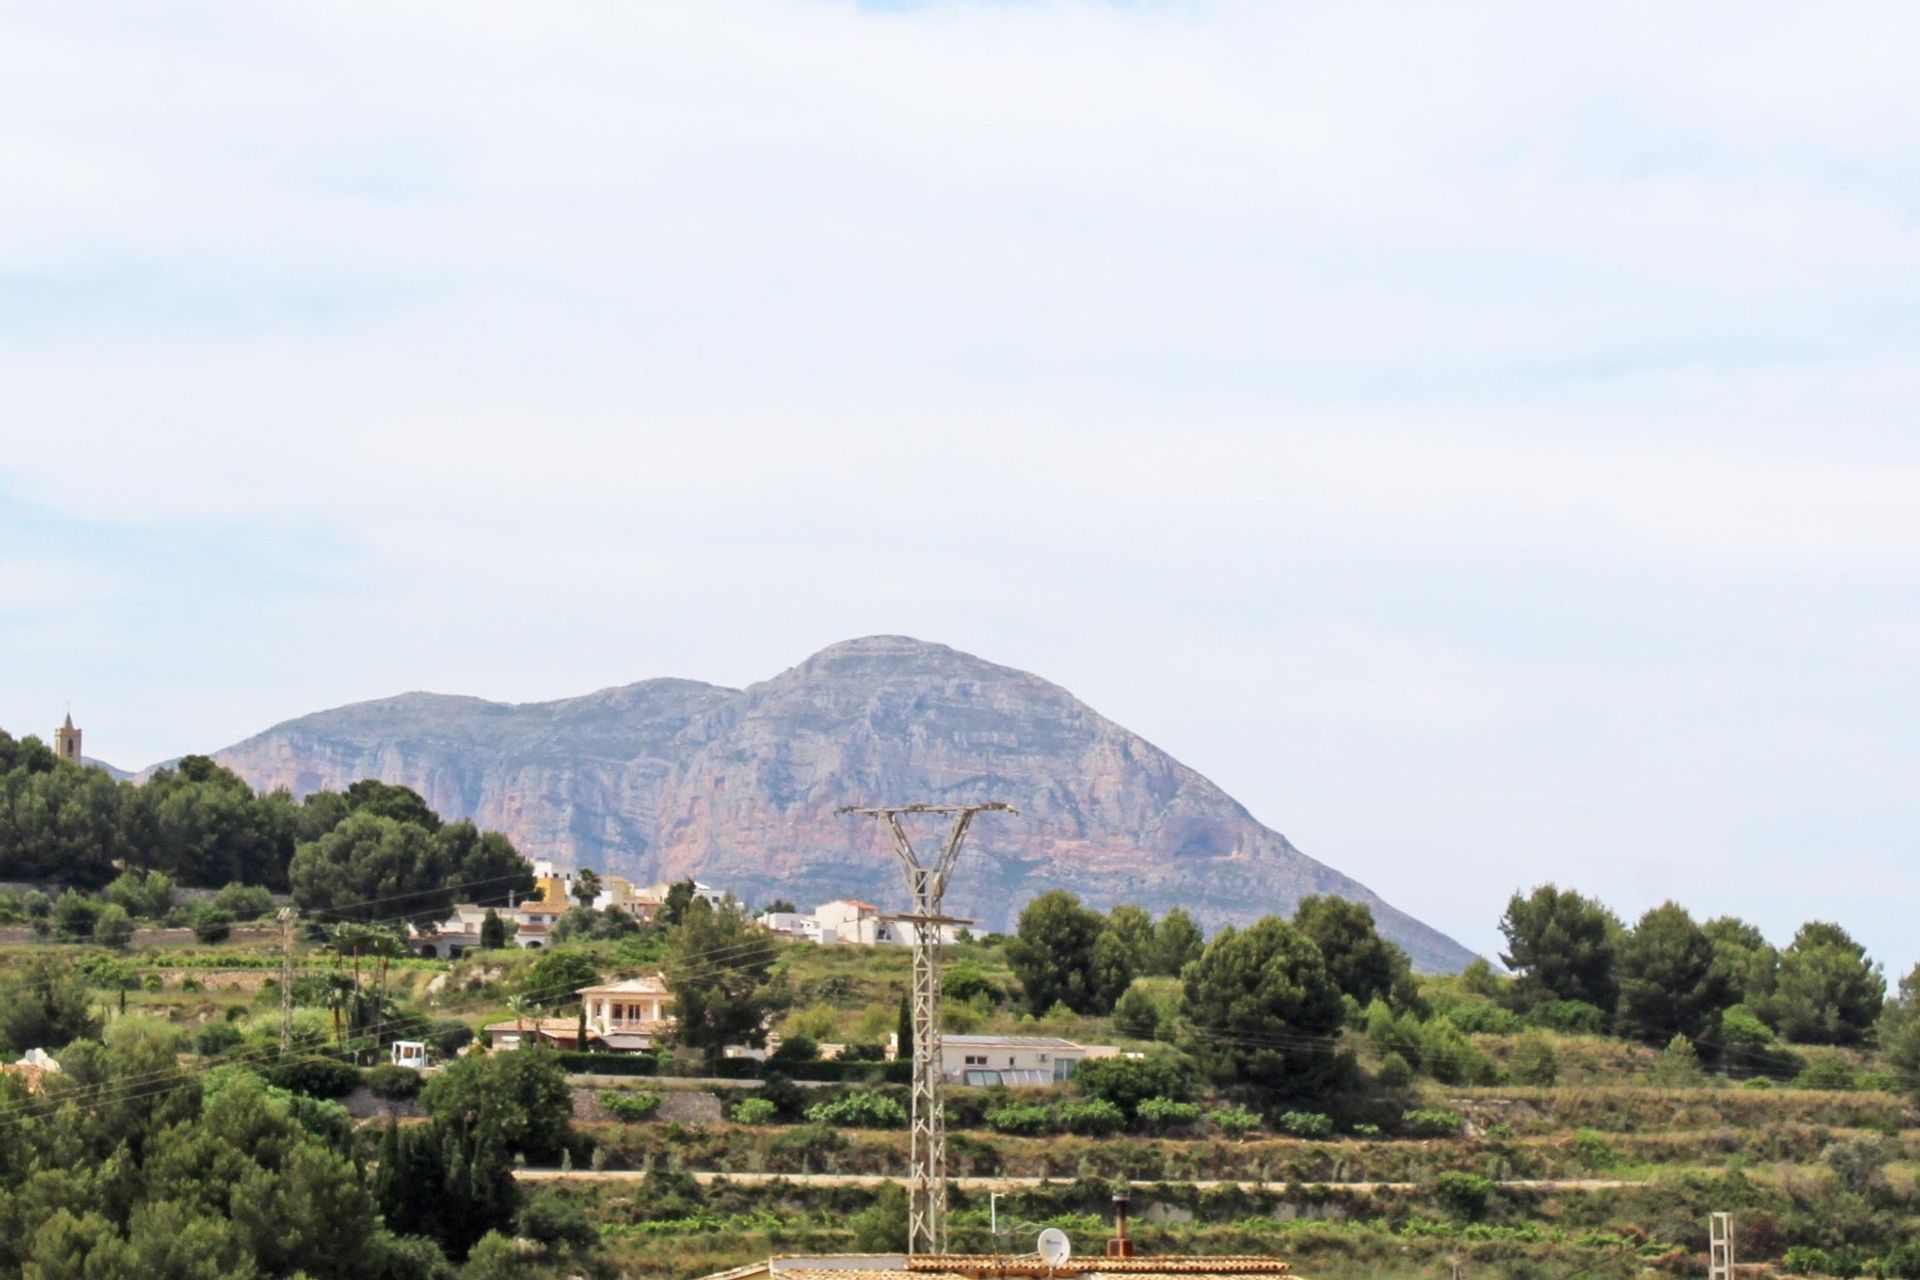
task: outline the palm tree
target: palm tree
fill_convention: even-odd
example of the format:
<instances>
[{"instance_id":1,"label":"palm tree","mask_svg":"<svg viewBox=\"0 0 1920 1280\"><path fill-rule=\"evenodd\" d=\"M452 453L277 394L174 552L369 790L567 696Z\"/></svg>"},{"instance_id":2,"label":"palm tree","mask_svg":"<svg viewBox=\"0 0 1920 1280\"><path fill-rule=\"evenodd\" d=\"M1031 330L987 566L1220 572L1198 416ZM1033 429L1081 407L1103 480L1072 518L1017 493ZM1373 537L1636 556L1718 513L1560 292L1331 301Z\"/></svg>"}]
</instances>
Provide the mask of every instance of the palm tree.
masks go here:
<instances>
[{"instance_id":1,"label":"palm tree","mask_svg":"<svg viewBox=\"0 0 1920 1280\"><path fill-rule=\"evenodd\" d=\"M572 893L583 908L591 908L593 901L600 893L602 886L601 881L596 871L591 868L582 868L574 879Z\"/></svg>"}]
</instances>

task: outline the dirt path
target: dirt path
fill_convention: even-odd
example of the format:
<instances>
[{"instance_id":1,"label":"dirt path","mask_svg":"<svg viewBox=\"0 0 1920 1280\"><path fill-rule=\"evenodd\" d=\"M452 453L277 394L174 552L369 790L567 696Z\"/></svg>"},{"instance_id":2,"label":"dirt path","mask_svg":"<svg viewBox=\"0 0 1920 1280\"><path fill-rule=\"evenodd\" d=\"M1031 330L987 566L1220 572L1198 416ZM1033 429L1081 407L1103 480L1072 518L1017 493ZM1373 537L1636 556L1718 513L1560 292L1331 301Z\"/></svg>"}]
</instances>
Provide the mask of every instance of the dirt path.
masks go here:
<instances>
[{"instance_id":1,"label":"dirt path","mask_svg":"<svg viewBox=\"0 0 1920 1280\"><path fill-rule=\"evenodd\" d=\"M904 1183L904 1179L888 1175L819 1173L797 1174L695 1171L691 1175L700 1186L724 1180L743 1186L760 1186L783 1182L799 1186L869 1187ZM1173 1185L1208 1190L1225 1188L1282 1193L1309 1188L1367 1193L1420 1191L1428 1185L1415 1182L1265 1182L1229 1179L1184 1181ZM1637 1182L1613 1179L1522 1179L1497 1182L1502 1189L1554 1192L1615 1190L1643 1185ZM639 1180L647 1176L640 1170L601 1171L542 1169L516 1169L515 1179L528 1182L614 1182ZM963 1191L1026 1190L1044 1185L1067 1186L1071 1179L1028 1176L952 1177L949 1184Z\"/></svg>"}]
</instances>

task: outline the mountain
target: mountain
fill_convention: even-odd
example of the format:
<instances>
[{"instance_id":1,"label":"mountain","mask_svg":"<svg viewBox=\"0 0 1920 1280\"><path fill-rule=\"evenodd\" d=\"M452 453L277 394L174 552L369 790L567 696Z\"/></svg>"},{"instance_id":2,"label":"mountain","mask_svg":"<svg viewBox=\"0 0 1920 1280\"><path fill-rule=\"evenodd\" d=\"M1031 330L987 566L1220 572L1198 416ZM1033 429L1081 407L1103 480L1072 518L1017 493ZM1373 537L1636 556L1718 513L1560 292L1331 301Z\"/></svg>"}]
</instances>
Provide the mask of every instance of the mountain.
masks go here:
<instances>
[{"instance_id":1,"label":"mountain","mask_svg":"<svg viewBox=\"0 0 1920 1280\"><path fill-rule=\"evenodd\" d=\"M898 907L905 889L877 822L835 814L840 805L1009 800L1020 815L983 814L973 825L947 906L988 928L1007 929L1027 898L1065 886L1095 906L1134 901L1157 911L1180 905L1209 927L1289 911L1302 896L1327 892L1369 903L1382 927L1425 970L1457 971L1472 952L1297 849L1205 778L1043 679L932 643L883 635L836 644L770 680L739 690L679 679L655 679L554 702L514 705L418 692L307 715L214 754L255 786L307 793L371 776L417 789L442 815L465 816L507 833L526 854L651 882L694 875L762 902L778 895L806 903L851 895ZM939 828L929 820L915 841L931 848Z\"/></svg>"}]
</instances>

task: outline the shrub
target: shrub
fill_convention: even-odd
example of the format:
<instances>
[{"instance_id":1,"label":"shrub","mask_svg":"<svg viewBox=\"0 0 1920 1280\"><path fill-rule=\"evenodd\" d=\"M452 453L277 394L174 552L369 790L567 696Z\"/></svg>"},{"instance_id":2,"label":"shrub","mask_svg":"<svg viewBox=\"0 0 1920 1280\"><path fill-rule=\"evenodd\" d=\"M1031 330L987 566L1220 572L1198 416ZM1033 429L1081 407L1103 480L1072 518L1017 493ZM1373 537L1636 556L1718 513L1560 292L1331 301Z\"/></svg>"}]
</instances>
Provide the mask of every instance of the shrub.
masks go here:
<instances>
[{"instance_id":1,"label":"shrub","mask_svg":"<svg viewBox=\"0 0 1920 1280\"><path fill-rule=\"evenodd\" d=\"M1357 1123L1352 1126L1352 1133L1356 1136L1366 1138L1378 1137L1382 1131L1378 1124L1370 1123Z\"/></svg>"},{"instance_id":2,"label":"shrub","mask_svg":"<svg viewBox=\"0 0 1920 1280\"><path fill-rule=\"evenodd\" d=\"M1053 1127L1053 1115L1048 1107L1035 1105L1009 1104L988 1111L984 1118L989 1128L999 1133L1028 1136L1043 1134L1051 1131Z\"/></svg>"},{"instance_id":3,"label":"shrub","mask_svg":"<svg viewBox=\"0 0 1920 1280\"><path fill-rule=\"evenodd\" d=\"M106 888L107 900L123 908L130 916L149 919L162 919L172 907L175 888L173 880L164 873L156 870L143 873L130 870L124 872Z\"/></svg>"},{"instance_id":4,"label":"shrub","mask_svg":"<svg viewBox=\"0 0 1920 1280\"><path fill-rule=\"evenodd\" d=\"M1547 1001L1536 1006L1529 1012L1529 1018L1538 1026L1568 1034L1603 1035L1608 1029L1608 1017L1604 1010L1590 1003L1576 1001Z\"/></svg>"},{"instance_id":5,"label":"shrub","mask_svg":"<svg viewBox=\"0 0 1920 1280\"><path fill-rule=\"evenodd\" d=\"M895 1099L887 1095L868 1091L854 1091L808 1108L806 1114L808 1121L819 1125L879 1128L895 1128L904 1126L908 1118L905 1108Z\"/></svg>"},{"instance_id":6,"label":"shrub","mask_svg":"<svg viewBox=\"0 0 1920 1280\"><path fill-rule=\"evenodd\" d=\"M527 1198L520 1209L517 1220L517 1235L551 1248L586 1248L596 1243L599 1237L597 1229L582 1207L575 1201L551 1191L545 1191Z\"/></svg>"},{"instance_id":7,"label":"shrub","mask_svg":"<svg viewBox=\"0 0 1920 1280\"><path fill-rule=\"evenodd\" d=\"M1234 1105L1209 1111L1207 1118L1214 1126L1230 1136L1241 1138L1257 1129L1260 1123L1260 1116L1243 1106Z\"/></svg>"},{"instance_id":8,"label":"shrub","mask_svg":"<svg viewBox=\"0 0 1920 1280\"><path fill-rule=\"evenodd\" d=\"M785 1038L769 1058L770 1062L785 1065L800 1063L810 1063L819 1060L819 1049L816 1041L805 1034L796 1034Z\"/></svg>"},{"instance_id":9,"label":"shrub","mask_svg":"<svg viewBox=\"0 0 1920 1280\"><path fill-rule=\"evenodd\" d=\"M1842 1061L1834 1059L1824 1059L1810 1064L1795 1077L1793 1083L1796 1088L1816 1090L1842 1091L1858 1089L1859 1085L1857 1074L1852 1067ZM97 929L105 925L105 915Z\"/></svg>"},{"instance_id":10,"label":"shrub","mask_svg":"<svg viewBox=\"0 0 1920 1280\"><path fill-rule=\"evenodd\" d=\"M1288 1111L1279 1116L1276 1124L1281 1131L1297 1137L1315 1139L1331 1136L1334 1127L1331 1118L1325 1114L1313 1112Z\"/></svg>"},{"instance_id":11,"label":"shrub","mask_svg":"<svg viewBox=\"0 0 1920 1280\"><path fill-rule=\"evenodd\" d=\"M228 913L232 920L254 920L266 915L274 909L270 893L264 887L236 882L230 882L216 893L211 900L212 908Z\"/></svg>"},{"instance_id":12,"label":"shrub","mask_svg":"<svg viewBox=\"0 0 1920 1280\"><path fill-rule=\"evenodd\" d=\"M1467 1221L1477 1221L1484 1217L1495 1185L1490 1179L1477 1174L1459 1171L1447 1171L1439 1174L1434 1181L1434 1197L1450 1216Z\"/></svg>"},{"instance_id":13,"label":"shrub","mask_svg":"<svg viewBox=\"0 0 1920 1280\"><path fill-rule=\"evenodd\" d=\"M194 1035L194 1050L202 1056L210 1057L225 1053L243 1043L244 1037L240 1029L230 1022L225 1021L206 1024Z\"/></svg>"},{"instance_id":14,"label":"shrub","mask_svg":"<svg viewBox=\"0 0 1920 1280\"><path fill-rule=\"evenodd\" d=\"M286 1059L274 1065L268 1072L269 1083L293 1092L319 1098L338 1098L352 1092L361 1082L360 1072L348 1063L335 1059L320 1057Z\"/></svg>"},{"instance_id":15,"label":"shrub","mask_svg":"<svg viewBox=\"0 0 1920 1280\"><path fill-rule=\"evenodd\" d=\"M662 1101L661 1094L650 1092L605 1091L599 1094L599 1099L603 1107L619 1120L635 1123L650 1119L658 1110Z\"/></svg>"},{"instance_id":16,"label":"shrub","mask_svg":"<svg viewBox=\"0 0 1920 1280\"><path fill-rule=\"evenodd\" d=\"M230 936L234 917L231 913L217 907L203 906L195 911L192 918L192 927L196 940L205 945L213 945L227 940Z\"/></svg>"},{"instance_id":17,"label":"shrub","mask_svg":"<svg viewBox=\"0 0 1920 1280\"><path fill-rule=\"evenodd\" d=\"M1451 1022L1435 1019L1422 1026L1420 1057L1423 1067L1434 1079L1449 1084L1490 1083L1493 1074L1492 1065L1484 1053L1469 1042Z\"/></svg>"},{"instance_id":18,"label":"shrub","mask_svg":"<svg viewBox=\"0 0 1920 1280\"><path fill-rule=\"evenodd\" d=\"M1558 1056L1551 1043L1539 1032L1530 1032L1521 1036L1515 1043L1508 1064L1509 1074L1515 1083L1538 1087L1552 1087L1558 1080Z\"/></svg>"},{"instance_id":19,"label":"shrub","mask_svg":"<svg viewBox=\"0 0 1920 1280\"><path fill-rule=\"evenodd\" d=\"M1590 1129L1576 1130L1571 1146L1571 1153L1574 1159L1587 1170L1598 1171L1614 1167L1619 1161L1618 1153L1596 1132Z\"/></svg>"},{"instance_id":20,"label":"shrub","mask_svg":"<svg viewBox=\"0 0 1920 1280\"><path fill-rule=\"evenodd\" d=\"M1184 1100L1190 1095L1190 1085L1186 1073L1177 1061L1162 1057L1112 1057L1081 1062L1072 1075L1072 1087L1079 1094L1113 1103L1129 1115L1135 1114L1140 1103L1151 1097Z\"/></svg>"},{"instance_id":21,"label":"shrub","mask_svg":"<svg viewBox=\"0 0 1920 1280\"><path fill-rule=\"evenodd\" d=\"M1146 990L1138 986L1129 988L1116 1003L1112 1015L1114 1029L1120 1035L1142 1040L1157 1039L1161 1028L1162 1015L1158 1004Z\"/></svg>"},{"instance_id":22,"label":"shrub","mask_svg":"<svg viewBox=\"0 0 1920 1280\"><path fill-rule=\"evenodd\" d=\"M732 1109L732 1119L738 1123L748 1125L764 1125L773 1122L777 1114L778 1109L774 1102L762 1097L748 1097L736 1103Z\"/></svg>"},{"instance_id":23,"label":"shrub","mask_svg":"<svg viewBox=\"0 0 1920 1280\"><path fill-rule=\"evenodd\" d=\"M1202 1109L1195 1103L1156 1096L1144 1100L1137 1106L1136 1115L1142 1120L1159 1127L1190 1125L1198 1122Z\"/></svg>"},{"instance_id":24,"label":"shrub","mask_svg":"<svg viewBox=\"0 0 1920 1280\"><path fill-rule=\"evenodd\" d=\"M1114 1133L1124 1126L1127 1117L1120 1107L1106 1100L1097 1098L1079 1102L1066 1103L1059 1108L1059 1122L1068 1132L1089 1135L1106 1135Z\"/></svg>"},{"instance_id":25,"label":"shrub","mask_svg":"<svg viewBox=\"0 0 1920 1280\"><path fill-rule=\"evenodd\" d=\"M1431 1108L1408 1110L1401 1115L1401 1127L1410 1136L1428 1138L1455 1137L1460 1135L1464 1122L1459 1113L1448 1109Z\"/></svg>"},{"instance_id":26,"label":"shrub","mask_svg":"<svg viewBox=\"0 0 1920 1280\"><path fill-rule=\"evenodd\" d=\"M1790 1273L1804 1275L1832 1273L1832 1262L1826 1250L1814 1246L1794 1245L1787 1248L1782 1258L1782 1268Z\"/></svg>"},{"instance_id":27,"label":"shrub","mask_svg":"<svg viewBox=\"0 0 1920 1280\"><path fill-rule=\"evenodd\" d=\"M1382 1087L1396 1089L1405 1087L1411 1083L1414 1075L1413 1069L1407 1059L1397 1052L1389 1052L1383 1058L1376 1072L1376 1080Z\"/></svg>"},{"instance_id":28,"label":"shrub","mask_svg":"<svg viewBox=\"0 0 1920 1280\"><path fill-rule=\"evenodd\" d=\"M95 940L102 945L117 949L126 947L130 943L134 929L133 922L126 909L118 903L109 903L100 913L95 923L94 932Z\"/></svg>"},{"instance_id":29,"label":"shrub","mask_svg":"<svg viewBox=\"0 0 1920 1280\"><path fill-rule=\"evenodd\" d=\"M1521 1019L1511 1011L1487 1000L1467 1000L1446 1010L1444 1018L1465 1034L1509 1034L1521 1028Z\"/></svg>"},{"instance_id":30,"label":"shrub","mask_svg":"<svg viewBox=\"0 0 1920 1280\"><path fill-rule=\"evenodd\" d=\"M365 1081L369 1091L378 1097L390 1100L408 1099L418 1095L422 1083L420 1075L411 1068L389 1064L383 1064L369 1069L365 1074Z\"/></svg>"},{"instance_id":31,"label":"shrub","mask_svg":"<svg viewBox=\"0 0 1920 1280\"><path fill-rule=\"evenodd\" d=\"M455 1019L443 1019L434 1022L424 1037L436 1056L440 1058L452 1058L475 1038L475 1032L469 1024Z\"/></svg>"}]
</instances>

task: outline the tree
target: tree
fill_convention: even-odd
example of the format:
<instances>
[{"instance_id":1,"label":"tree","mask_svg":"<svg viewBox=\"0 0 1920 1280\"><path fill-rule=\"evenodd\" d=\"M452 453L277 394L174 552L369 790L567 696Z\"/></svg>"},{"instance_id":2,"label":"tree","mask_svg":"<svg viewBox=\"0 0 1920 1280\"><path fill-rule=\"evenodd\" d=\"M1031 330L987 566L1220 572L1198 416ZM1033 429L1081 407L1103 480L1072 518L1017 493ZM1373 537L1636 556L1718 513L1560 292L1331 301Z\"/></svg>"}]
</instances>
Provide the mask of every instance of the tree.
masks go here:
<instances>
[{"instance_id":1,"label":"tree","mask_svg":"<svg viewBox=\"0 0 1920 1280\"><path fill-rule=\"evenodd\" d=\"M1082 907L1077 896L1057 889L1034 898L1021 912L1016 937L1006 946L1009 965L1020 982L1028 1009L1036 1017L1044 1015L1057 1002L1079 1013L1104 1012L1103 991L1093 971L1095 946L1101 935L1103 922L1098 913ZM1110 948L1108 962L1115 958Z\"/></svg>"},{"instance_id":2,"label":"tree","mask_svg":"<svg viewBox=\"0 0 1920 1280\"><path fill-rule=\"evenodd\" d=\"M446 919L454 900L443 850L423 826L357 810L326 835L297 847L289 869L293 895L303 910L340 919L369 920L402 916L424 925Z\"/></svg>"},{"instance_id":3,"label":"tree","mask_svg":"<svg viewBox=\"0 0 1920 1280\"><path fill-rule=\"evenodd\" d=\"M1769 1005L1777 1027L1789 1040L1801 1043L1852 1045L1862 1041L1880 1015L1887 988L1879 966L1867 959L1865 949L1838 925L1816 921L1803 925L1788 948L1781 954L1774 997Z\"/></svg>"},{"instance_id":4,"label":"tree","mask_svg":"<svg viewBox=\"0 0 1920 1280\"><path fill-rule=\"evenodd\" d=\"M1112 908L1107 914L1104 928L1106 933L1113 936L1126 950L1133 973L1143 974L1148 972L1153 962L1154 924L1148 912L1137 905L1121 904Z\"/></svg>"},{"instance_id":5,"label":"tree","mask_svg":"<svg viewBox=\"0 0 1920 1280\"><path fill-rule=\"evenodd\" d=\"M1684 908L1670 901L1646 912L1621 942L1618 955L1619 997L1616 1022L1622 1034L1651 1045L1666 1044L1678 1036L1697 1042L1716 1021L1721 1011L1734 1003L1732 985L1717 959L1714 943Z\"/></svg>"},{"instance_id":6,"label":"tree","mask_svg":"<svg viewBox=\"0 0 1920 1280\"><path fill-rule=\"evenodd\" d=\"M133 922L125 908L117 903L109 903L101 912L94 926L94 939L104 946L117 949L126 947L131 940L134 930Z\"/></svg>"},{"instance_id":7,"label":"tree","mask_svg":"<svg viewBox=\"0 0 1920 1280\"><path fill-rule=\"evenodd\" d=\"M436 1122L465 1128L497 1138L508 1156L519 1154L534 1162L556 1160L563 1149L572 1111L572 1095L558 1054L536 1045L509 1052L459 1058L427 1082L420 1095L422 1106Z\"/></svg>"},{"instance_id":8,"label":"tree","mask_svg":"<svg viewBox=\"0 0 1920 1280\"><path fill-rule=\"evenodd\" d=\"M1136 1114L1141 1103L1155 1097L1178 1101L1187 1099L1192 1091L1187 1071L1176 1061L1162 1057L1113 1057L1083 1061L1071 1077L1072 1088L1081 1095L1109 1102L1119 1107L1129 1116Z\"/></svg>"},{"instance_id":9,"label":"tree","mask_svg":"<svg viewBox=\"0 0 1920 1280\"><path fill-rule=\"evenodd\" d=\"M553 1008L573 1003L580 989L599 983L599 973L592 961L578 951L563 949L545 951L534 964L529 972L524 993L532 1005Z\"/></svg>"},{"instance_id":10,"label":"tree","mask_svg":"<svg viewBox=\"0 0 1920 1280\"><path fill-rule=\"evenodd\" d=\"M1706 923L1702 928L1713 947L1715 972L1727 981L1731 991L1731 1002L1762 1006L1773 994L1780 955L1756 926L1734 917L1719 917Z\"/></svg>"},{"instance_id":11,"label":"tree","mask_svg":"<svg viewBox=\"0 0 1920 1280\"><path fill-rule=\"evenodd\" d=\"M1363 1007L1378 998L1402 1007L1414 997L1410 961L1404 950L1379 935L1370 906L1331 895L1302 898L1293 917L1294 926L1318 945L1330 976L1339 988Z\"/></svg>"},{"instance_id":12,"label":"tree","mask_svg":"<svg viewBox=\"0 0 1920 1280\"><path fill-rule=\"evenodd\" d=\"M140 872L128 869L107 887L106 894L109 903L120 906L131 917L156 920L164 917L173 906L175 886L171 878L159 871Z\"/></svg>"},{"instance_id":13,"label":"tree","mask_svg":"<svg viewBox=\"0 0 1920 1280\"><path fill-rule=\"evenodd\" d=\"M1878 1041L1890 1067L1905 1089L1920 1097L1920 965L1916 965L1900 982L1897 997L1885 1004L1878 1030Z\"/></svg>"},{"instance_id":14,"label":"tree","mask_svg":"<svg viewBox=\"0 0 1920 1280\"><path fill-rule=\"evenodd\" d=\"M506 924L494 909L489 908L483 918L480 931L480 947L484 950L503 949L507 944Z\"/></svg>"},{"instance_id":15,"label":"tree","mask_svg":"<svg viewBox=\"0 0 1920 1280\"><path fill-rule=\"evenodd\" d=\"M901 994L896 1025L897 1059L901 1061L911 1061L915 1055L915 1048L910 992L903 990Z\"/></svg>"},{"instance_id":16,"label":"tree","mask_svg":"<svg viewBox=\"0 0 1920 1280\"><path fill-rule=\"evenodd\" d=\"M363 813L421 827L430 833L440 830L441 820L420 794L409 788L372 779L365 779L352 783L343 793L349 813Z\"/></svg>"},{"instance_id":17,"label":"tree","mask_svg":"<svg viewBox=\"0 0 1920 1280\"><path fill-rule=\"evenodd\" d=\"M697 886L695 880L687 879L670 884L665 898L657 913L657 921L662 927L672 928L681 923L691 903L697 899Z\"/></svg>"},{"instance_id":18,"label":"tree","mask_svg":"<svg viewBox=\"0 0 1920 1280\"><path fill-rule=\"evenodd\" d=\"M1204 936L1189 914L1182 909L1174 908L1162 917L1155 929L1148 973L1157 976L1179 977L1186 964L1198 958L1204 946Z\"/></svg>"},{"instance_id":19,"label":"tree","mask_svg":"<svg viewBox=\"0 0 1920 1280\"><path fill-rule=\"evenodd\" d=\"M591 909L594 900L601 891L601 881L596 871L591 868L582 868L575 876L572 888L572 895L583 909Z\"/></svg>"},{"instance_id":20,"label":"tree","mask_svg":"<svg viewBox=\"0 0 1920 1280\"><path fill-rule=\"evenodd\" d=\"M1142 986L1135 984L1129 988L1115 1004L1112 1015L1114 1027L1119 1034L1137 1039L1149 1040L1158 1038L1162 1017L1159 1005Z\"/></svg>"},{"instance_id":21,"label":"tree","mask_svg":"<svg viewBox=\"0 0 1920 1280\"><path fill-rule=\"evenodd\" d=\"M762 915L775 914L796 914L798 909L792 901L782 898L776 898L762 907L760 913Z\"/></svg>"},{"instance_id":22,"label":"tree","mask_svg":"<svg viewBox=\"0 0 1920 1280\"><path fill-rule=\"evenodd\" d=\"M1130 986L1136 972L1133 951L1124 937L1109 929L1103 929L1096 938L1091 954L1088 978L1092 996L1092 1012L1109 1012L1120 997Z\"/></svg>"},{"instance_id":23,"label":"tree","mask_svg":"<svg viewBox=\"0 0 1920 1280\"><path fill-rule=\"evenodd\" d=\"M528 894L535 888L531 865L504 835L497 832L481 832L472 821L463 819L443 826L434 835L460 900L493 907L506 906L516 897Z\"/></svg>"},{"instance_id":24,"label":"tree","mask_svg":"<svg viewBox=\"0 0 1920 1280\"><path fill-rule=\"evenodd\" d=\"M1618 989L1615 967L1615 940L1620 928L1617 918L1598 903L1570 890L1563 891L1550 884L1537 887L1529 896L1512 895L1499 926L1509 945L1501 960L1506 967L1519 973L1512 994L1524 1010L1550 1001L1581 1002L1611 1013L1617 1003Z\"/></svg>"},{"instance_id":25,"label":"tree","mask_svg":"<svg viewBox=\"0 0 1920 1280\"><path fill-rule=\"evenodd\" d=\"M767 979L778 952L772 938L736 912L716 910L704 900L694 899L670 935L664 972L674 997L673 1041L700 1052L710 1064L720 1060L728 1043L764 1044L767 1020L785 1001Z\"/></svg>"},{"instance_id":26,"label":"tree","mask_svg":"<svg viewBox=\"0 0 1920 1280\"><path fill-rule=\"evenodd\" d=\"M56 899L52 911L52 922L57 940L67 942L82 942L91 938L101 907L98 900L67 889Z\"/></svg>"},{"instance_id":27,"label":"tree","mask_svg":"<svg viewBox=\"0 0 1920 1280\"><path fill-rule=\"evenodd\" d=\"M1271 915L1244 929L1224 928L1184 972L1182 1002L1186 1049L1203 1071L1220 1085L1251 1084L1290 1094L1316 1093L1331 1087L1349 1066L1337 1051L1336 1036L1345 1018L1342 997L1314 943L1285 921Z\"/></svg>"},{"instance_id":28,"label":"tree","mask_svg":"<svg viewBox=\"0 0 1920 1280\"><path fill-rule=\"evenodd\" d=\"M84 1037L97 1037L101 1026L93 1015L86 982L71 964L45 952L31 955L22 964L0 973L0 1049L13 1057L35 1047L54 1049Z\"/></svg>"}]
</instances>

